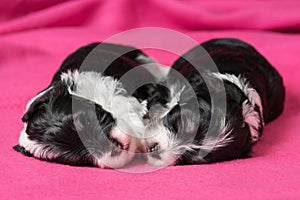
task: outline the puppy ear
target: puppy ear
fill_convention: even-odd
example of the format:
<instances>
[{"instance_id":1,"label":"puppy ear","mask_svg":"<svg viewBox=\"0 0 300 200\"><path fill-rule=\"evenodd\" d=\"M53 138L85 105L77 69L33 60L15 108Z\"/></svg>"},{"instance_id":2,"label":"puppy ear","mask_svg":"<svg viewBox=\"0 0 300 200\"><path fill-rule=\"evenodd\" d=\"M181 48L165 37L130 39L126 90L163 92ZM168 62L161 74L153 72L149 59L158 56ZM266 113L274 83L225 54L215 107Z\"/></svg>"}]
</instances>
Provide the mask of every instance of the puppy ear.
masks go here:
<instances>
[{"instance_id":1,"label":"puppy ear","mask_svg":"<svg viewBox=\"0 0 300 200\"><path fill-rule=\"evenodd\" d=\"M114 123L115 121L111 113L110 113L105 110L104 110L102 106L90 100L77 96L71 95L72 101L72 111L74 114L73 119L74 117L74 124L77 130L82 130L89 127L90 124L100 124L103 126L105 126L111 123Z\"/></svg>"},{"instance_id":2,"label":"puppy ear","mask_svg":"<svg viewBox=\"0 0 300 200\"><path fill-rule=\"evenodd\" d=\"M180 124L179 123L181 119L181 109L179 104L177 104L171 109L165 117L164 120L164 125L170 129L172 133L177 134L177 133L179 129Z\"/></svg>"},{"instance_id":3,"label":"puppy ear","mask_svg":"<svg viewBox=\"0 0 300 200\"><path fill-rule=\"evenodd\" d=\"M52 96L59 90L61 89L55 86L51 86L49 87L35 96L27 105L26 107L26 111L22 118L23 123L24 122L28 122L37 111L39 107L48 102L51 97Z\"/></svg>"},{"instance_id":4,"label":"puppy ear","mask_svg":"<svg viewBox=\"0 0 300 200\"><path fill-rule=\"evenodd\" d=\"M191 98L184 103L175 105L168 113L165 117L163 122L166 127L168 127L171 132L175 134L182 139L186 141L192 140L195 135L196 135L198 128L198 127L203 128L204 128L204 124L201 120L202 116L204 119L204 121L207 120L206 112L201 109L199 109L199 103L195 101L198 100L194 98Z\"/></svg>"}]
</instances>

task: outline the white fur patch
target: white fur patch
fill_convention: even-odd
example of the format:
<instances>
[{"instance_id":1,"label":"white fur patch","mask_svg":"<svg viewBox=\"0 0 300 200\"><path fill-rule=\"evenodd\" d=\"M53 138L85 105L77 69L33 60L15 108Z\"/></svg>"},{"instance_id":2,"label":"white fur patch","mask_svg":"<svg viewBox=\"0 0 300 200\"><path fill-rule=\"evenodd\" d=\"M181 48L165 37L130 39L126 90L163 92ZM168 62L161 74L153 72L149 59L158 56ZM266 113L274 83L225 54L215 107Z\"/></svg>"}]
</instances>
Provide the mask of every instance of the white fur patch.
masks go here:
<instances>
[{"instance_id":1,"label":"white fur patch","mask_svg":"<svg viewBox=\"0 0 300 200\"><path fill-rule=\"evenodd\" d=\"M68 88L70 94L78 96L84 98L88 99L102 106L106 111L110 112L117 121L117 126L124 131L131 134L135 134L144 132L144 126L142 118L147 112L147 102L139 103L137 99L133 97L127 95L127 93L120 82L112 77L108 76L104 76L100 73L92 72L80 72L80 74L77 70L73 72L69 71L61 75L61 80L66 83L69 87Z\"/></svg>"},{"instance_id":2,"label":"white fur patch","mask_svg":"<svg viewBox=\"0 0 300 200\"><path fill-rule=\"evenodd\" d=\"M53 88L51 87L50 87L46 90L41 92L34 97L27 103L26 108L26 113L27 111L31 105L34 101L42 96L50 90Z\"/></svg>"},{"instance_id":3,"label":"white fur patch","mask_svg":"<svg viewBox=\"0 0 300 200\"><path fill-rule=\"evenodd\" d=\"M177 105L178 103L179 105L180 98L182 93L185 89L185 86L182 86L178 84L173 84L170 88L169 86L170 94L171 101L167 103L168 108L171 109Z\"/></svg>"},{"instance_id":4,"label":"white fur patch","mask_svg":"<svg viewBox=\"0 0 300 200\"><path fill-rule=\"evenodd\" d=\"M257 141L259 138L260 134L258 130L259 130L260 126L260 118L262 119L262 123L264 126L263 113L263 109L260 96L259 95L255 89L251 87L248 81L240 76L237 77L237 76L230 74L212 73L213 76L222 80L225 80L230 82L234 84L245 94L248 99L244 102L243 103L243 114L245 122L249 125L253 143ZM254 108L256 104L257 105L261 113L257 113Z\"/></svg>"},{"instance_id":5,"label":"white fur patch","mask_svg":"<svg viewBox=\"0 0 300 200\"><path fill-rule=\"evenodd\" d=\"M109 152L103 155L99 158L97 158L96 156L94 165L99 167L102 168L107 168L116 169L124 167L127 164L131 161L135 154L136 153L125 151L127 150L123 150L121 154L117 156L113 157L111 156L111 152Z\"/></svg>"}]
</instances>

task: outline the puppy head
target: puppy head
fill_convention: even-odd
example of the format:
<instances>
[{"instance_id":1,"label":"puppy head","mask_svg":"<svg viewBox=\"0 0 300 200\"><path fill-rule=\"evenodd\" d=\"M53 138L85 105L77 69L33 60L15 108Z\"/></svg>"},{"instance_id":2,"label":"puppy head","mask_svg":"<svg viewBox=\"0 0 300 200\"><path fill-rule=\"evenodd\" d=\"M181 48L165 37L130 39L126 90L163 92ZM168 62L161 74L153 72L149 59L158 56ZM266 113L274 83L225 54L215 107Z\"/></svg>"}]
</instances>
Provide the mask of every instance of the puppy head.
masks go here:
<instances>
[{"instance_id":1,"label":"puppy head","mask_svg":"<svg viewBox=\"0 0 300 200\"><path fill-rule=\"evenodd\" d=\"M27 110L22 119L24 123L24 128L20 134L19 144L14 148L26 155L30 155L40 159L66 164L75 165L83 165L113 168L120 168L129 162L134 155L135 147L135 142L132 138L123 128L118 125L118 119L111 113L103 108L103 106L89 99L70 93L68 86L63 83L59 83L38 94L27 106Z\"/></svg>"},{"instance_id":2,"label":"puppy head","mask_svg":"<svg viewBox=\"0 0 300 200\"><path fill-rule=\"evenodd\" d=\"M191 97L188 93L188 90L184 90L184 87L171 86L170 90L165 90L168 94L168 98L165 98L165 95L162 96L163 100L157 99L160 97L154 97L155 102L148 102L151 106L148 113L148 119L146 119L146 129L145 138L143 141L144 150L148 163L155 166L167 166L176 164L178 160L180 160L182 154L189 149L196 135L198 129L199 113L197 113L198 107L197 99ZM166 101L168 102L166 104L162 103ZM186 98L181 98L182 95Z\"/></svg>"}]
</instances>

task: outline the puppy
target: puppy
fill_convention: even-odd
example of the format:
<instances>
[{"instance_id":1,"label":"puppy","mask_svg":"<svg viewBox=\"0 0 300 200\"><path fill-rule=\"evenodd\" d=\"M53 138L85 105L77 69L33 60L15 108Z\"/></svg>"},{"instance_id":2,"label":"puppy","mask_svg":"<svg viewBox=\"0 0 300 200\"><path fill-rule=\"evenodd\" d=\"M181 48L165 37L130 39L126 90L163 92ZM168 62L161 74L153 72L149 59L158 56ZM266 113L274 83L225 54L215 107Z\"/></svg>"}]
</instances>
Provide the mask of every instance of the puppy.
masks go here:
<instances>
[{"instance_id":1,"label":"puppy","mask_svg":"<svg viewBox=\"0 0 300 200\"><path fill-rule=\"evenodd\" d=\"M262 133L265 124L277 118L283 111L285 95L285 90L282 79L278 72L272 67L270 63L251 46L245 42L235 39L216 39L204 43L189 51L174 63L166 81L156 88L156 92L151 97L147 98L149 109L146 128L146 139L142 141L144 149L149 164L159 166L209 163L227 160L249 157L253 143L257 142ZM210 64L209 59L213 60L219 70L209 70ZM178 74L184 77L187 83L181 80ZM207 54L203 52L202 47L206 50ZM195 64L201 70L196 70ZM221 98L224 91L224 99Z\"/></svg>"},{"instance_id":2,"label":"puppy","mask_svg":"<svg viewBox=\"0 0 300 200\"><path fill-rule=\"evenodd\" d=\"M136 147L135 136L144 132L143 117L147 111L146 102L140 103L137 99L140 91L145 89L136 89L134 82L140 82L146 79L153 82L153 75L143 68L137 66L144 64L151 64L152 60L142 52L132 47L105 43L94 43L80 48L67 57L53 77L49 86L38 94L27 104L25 113L22 119L24 123L24 128L21 132L18 145L13 148L25 155L48 161L71 165L86 166L94 166L104 168L120 168L127 164L133 157ZM133 69L131 76L134 80L128 78L120 81L121 77Z\"/></svg>"}]
</instances>

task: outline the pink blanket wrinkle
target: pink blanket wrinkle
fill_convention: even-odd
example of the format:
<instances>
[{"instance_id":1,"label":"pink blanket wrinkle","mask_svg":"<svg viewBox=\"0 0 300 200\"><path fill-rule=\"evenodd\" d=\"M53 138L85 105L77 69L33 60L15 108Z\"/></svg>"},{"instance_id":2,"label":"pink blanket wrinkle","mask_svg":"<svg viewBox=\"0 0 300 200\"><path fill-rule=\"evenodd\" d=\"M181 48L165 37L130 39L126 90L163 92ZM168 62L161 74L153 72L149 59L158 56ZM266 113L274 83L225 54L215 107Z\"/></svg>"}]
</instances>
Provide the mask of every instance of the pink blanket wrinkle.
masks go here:
<instances>
[{"instance_id":1,"label":"pink blanket wrinkle","mask_svg":"<svg viewBox=\"0 0 300 200\"><path fill-rule=\"evenodd\" d=\"M178 0L124 0L104 1L92 0L84 1L52 0L34 1L26 0L20 1L2 0L0 4L0 120L0 165L0 199L132 199L223 199L300 199L300 124L300 91L299 87L300 67L299 53L300 49L300 2L296 0L277 1L271 0L236 1L232 0L205 0L201 1L191 0L182 1ZM23 156L11 148L18 143L19 134L23 127L21 120L27 102L38 92L46 87L62 61L67 55L79 47L95 41L101 41L123 31L141 27L159 27L172 29L187 35L200 43L215 38L228 37L239 38L253 45L280 72L283 77L287 93L284 112L278 119L266 126L262 138L254 147L251 158L205 165L179 166L168 167L148 173L127 173L116 170L82 167L74 167L46 162ZM149 54L165 65L171 65L175 57L158 51L149 51Z\"/></svg>"}]
</instances>

